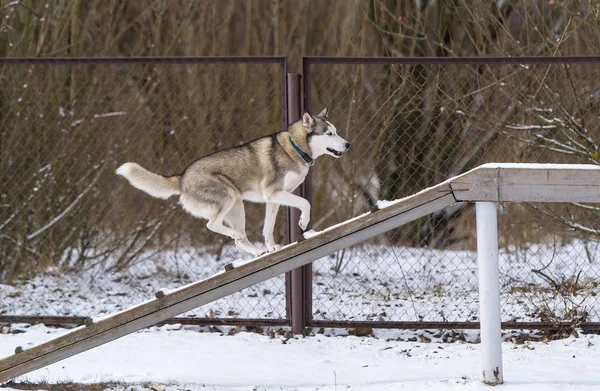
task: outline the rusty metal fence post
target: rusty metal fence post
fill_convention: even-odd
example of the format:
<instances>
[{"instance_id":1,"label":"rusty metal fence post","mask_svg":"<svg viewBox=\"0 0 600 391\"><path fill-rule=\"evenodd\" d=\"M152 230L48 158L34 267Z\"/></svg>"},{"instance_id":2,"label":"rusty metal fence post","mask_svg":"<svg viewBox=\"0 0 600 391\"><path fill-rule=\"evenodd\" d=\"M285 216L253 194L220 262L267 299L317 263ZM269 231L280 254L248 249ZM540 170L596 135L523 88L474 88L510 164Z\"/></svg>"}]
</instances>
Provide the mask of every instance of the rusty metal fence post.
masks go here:
<instances>
[{"instance_id":1,"label":"rusty metal fence post","mask_svg":"<svg viewBox=\"0 0 600 391\"><path fill-rule=\"evenodd\" d=\"M294 270L290 272L287 280L289 283L288 290L289 298L288 302L289 306L289 314L293 333L301 333L305 326L309 315L312 311L310 301L312 296L311 291L311 267L308 265ZM302 93L301 74L288 73L287 78L287 105L288 125L300 120L302 114ZM289 244L301 239L303 233L298 224L300 213L297 209L287 207L288 239ZM294 191L294 193L311 201L310 193L307 186L310 182L311 175L310 171L304 183Z\"/></svg>"}]
</instances>

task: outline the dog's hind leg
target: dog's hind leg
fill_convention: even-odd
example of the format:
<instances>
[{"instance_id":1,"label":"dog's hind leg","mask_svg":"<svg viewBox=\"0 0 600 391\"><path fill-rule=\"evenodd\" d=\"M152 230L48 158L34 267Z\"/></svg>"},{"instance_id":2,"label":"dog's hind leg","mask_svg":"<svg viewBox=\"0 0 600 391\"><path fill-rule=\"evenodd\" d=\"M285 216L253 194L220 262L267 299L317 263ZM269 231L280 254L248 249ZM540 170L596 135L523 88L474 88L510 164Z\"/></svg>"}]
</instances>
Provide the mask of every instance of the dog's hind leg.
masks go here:
<instances>
[{"instance_id":1,"label":"dog's hind leg","mask_svg":"<svg viewBox=\"0 0 600 391\"><path fill-rule=\"evenodd\" d=\"M265 239L265 243L268 251L271 252L279 250L282 247L276 244L273 236L274 228L279 208L278 204L267 202L266 205L265 218L264 222L263 235Z\"/></svg>"},{"instance_id":2,"label":"dog's hind leg","mask_svg":"<svg viewBox=\"0 0 600 391\"><path fill-rule=\"evenodd\" d=\"M235 204L236 201L235 198L228 198L218 211L218 212L214 214L208 219L207 228L214 232L230 237L235 240L241 239L246 236L235 229L225 226L223 223L225 216L228 214Z\"/></svg>"},{"instance_id":3,"label":"dog's hind leg","mask_svg":"<svg viewBox=\"0 0 600 391\"><path fill-rule=\"evenodd\" d=\"M245 209L242 200L237 199L224 218L224 221L241 236L238 238L234 238L237 246L243 250L257 256L259 256L265 252L258 249L251 244L247 238L245 230Z\"/></svg>"}]
</instances>

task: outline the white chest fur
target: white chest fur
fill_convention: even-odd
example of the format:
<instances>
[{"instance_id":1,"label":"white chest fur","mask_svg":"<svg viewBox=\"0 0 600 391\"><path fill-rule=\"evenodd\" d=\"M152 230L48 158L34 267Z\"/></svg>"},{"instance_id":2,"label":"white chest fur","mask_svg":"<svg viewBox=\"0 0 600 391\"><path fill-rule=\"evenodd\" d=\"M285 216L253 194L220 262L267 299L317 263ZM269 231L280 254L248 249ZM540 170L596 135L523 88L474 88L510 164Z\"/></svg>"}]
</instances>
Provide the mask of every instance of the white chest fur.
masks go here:
<instances>
[{"instance_id":1,"label":"white chest fur","mask_svg":"<svg viewBox=\"0 0 600 391\"><path fill-rule=\"evenodd\" d=\"M288 191L292 191L300 185L304 180L308 172L308 167L302 173L288 172L285 176L284 181L283 190Z\"/></svg>"}]
</instances>

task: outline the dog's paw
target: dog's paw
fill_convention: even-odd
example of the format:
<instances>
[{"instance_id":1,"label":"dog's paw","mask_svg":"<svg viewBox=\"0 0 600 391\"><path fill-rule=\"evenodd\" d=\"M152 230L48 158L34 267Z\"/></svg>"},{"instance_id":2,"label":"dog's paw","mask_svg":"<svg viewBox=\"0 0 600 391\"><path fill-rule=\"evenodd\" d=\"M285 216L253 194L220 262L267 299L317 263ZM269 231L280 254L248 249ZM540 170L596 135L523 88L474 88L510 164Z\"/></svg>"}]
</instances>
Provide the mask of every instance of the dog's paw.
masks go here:
<instances>
[{"instance_id":1,"label":"dog's paw","mask_svg":"<svg viewBox=\"0 0 600 391\"><path fill-rule=\"evenodd\" d=\"M267 248L269 253L271 253L280 250L282 246L277 244L267 244Z\"/></svg>"},{"instance_id":2,"label":"dog's paw","mask_svg":"<svg viewBox=\"0 0 600 391\"><path fill-rule=\"evenodd\" d=\"M299 221L299 225L300 227L303 231L306 230L307 227L310 220L310 218L305 216L303 213L300 217Z\"/></svg>"}]
</instances>

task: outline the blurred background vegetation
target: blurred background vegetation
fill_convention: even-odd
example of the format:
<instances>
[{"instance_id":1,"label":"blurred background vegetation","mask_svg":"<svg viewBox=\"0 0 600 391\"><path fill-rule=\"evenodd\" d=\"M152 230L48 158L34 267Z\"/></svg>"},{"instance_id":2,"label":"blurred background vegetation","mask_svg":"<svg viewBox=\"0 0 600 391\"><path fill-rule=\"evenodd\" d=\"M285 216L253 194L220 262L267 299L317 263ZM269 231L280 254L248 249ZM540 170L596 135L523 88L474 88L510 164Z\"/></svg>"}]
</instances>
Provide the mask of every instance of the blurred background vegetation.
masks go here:
<instances>
[{"instance_id":1,"label":"blurred background vegetation","mask_svg":"<svg viewBox=\"0 0 600 391\"><path fill-rule=\"evenodd\" d=\"M591 55L599 52L600 3L590 0L496 0L492 1L464 0L334 0L328 1L306 0L256 0L148 1L132 2L92 0L64 0L46 1L24 0L3 0L0 4L1 25L0 52L1 56L177 56L284 55L288 57L291 71L300 71L301 56L447 56L451 57L495 55L521 56L526 55Z\"/></svg>"},{"instance_id":2,"label":"blurred background vegetation","mask_svg":"<svg viewBox=\"0 0 600 391\"><path fill-rule=\"evenodd\" d=\"M281 129L281 68L271 64L146 64L79 65L2 65L0 70L0 283L54 264L66 270L102 263L117 270L130 265L143 250L154 249L160 259L161 249L182 248L220 253L226 240L207 232L203 223L194 220L169 203L152 199L126 186L112 174L117 165L130 159L159 172L176 173L199 156ZM328 0L205 0L201 1L1 0L0 5L0 54L4 57L259 56L287 56L289 72L302 72L302 56L423 57L592 55L600 52L600 1L522 0ZM315 67L312 78L314 110L328 104L342 134L353 141L353 152L341 161L326 161L316 169L314 227L318 229L371 209L376 199L402 197L487 161L597 162L598 64L527 66L395 66L331 65ZM462 208L430 217L381 239L388 242L420 246L445 247L461 241L463 247L472 248L467 235L472 229L471 218L461 220ZM595 209L584 208L559 213L556 207L542 215L550 221L561 221L565 228L596 236ZM546 236L539 216L533 225L520 224L518 219L503 222L508 243L529 241ZM251 240L259 240L262 207L249 206ZM586 215L582 228L568 224ZM530 209L518 205L525 222Z\"/></svg>"}]
</instances>

